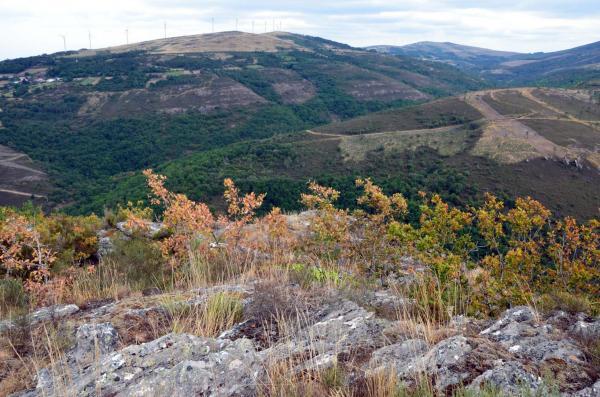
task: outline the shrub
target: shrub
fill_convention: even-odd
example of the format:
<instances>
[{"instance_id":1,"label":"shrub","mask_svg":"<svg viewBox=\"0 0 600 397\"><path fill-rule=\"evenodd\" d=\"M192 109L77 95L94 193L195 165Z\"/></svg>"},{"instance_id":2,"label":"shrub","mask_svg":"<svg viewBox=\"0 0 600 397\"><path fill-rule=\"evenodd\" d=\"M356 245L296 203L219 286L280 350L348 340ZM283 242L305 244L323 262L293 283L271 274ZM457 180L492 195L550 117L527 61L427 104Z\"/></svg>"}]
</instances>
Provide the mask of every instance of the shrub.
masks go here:
<instances>
[{"instance_id":1,"label":"shrub","mask_svg":"<svg viewBox=\"0 0 600 397\"><path fill-rule=\"evenodd\" d=\"M19 312L27 308L28 301L26 292L20 280L12 279L0 279L0 318L13 311Z\"/></svg>"},{"instance_id":2,"label":"shrub","mask_svg":"<svg viewBox=\"0 0 600 397\"><path fill-rule=\"evenodd\" d=\"M129 240L116 240L114 244L114 249L103 262L112 262L115 271L123 277L130 285L135 290L141 290L157 286L163 288L169 283L164 280L169 280L169 276L158 243L142 238L133 238Z\"/></svg>"}]
</instances>

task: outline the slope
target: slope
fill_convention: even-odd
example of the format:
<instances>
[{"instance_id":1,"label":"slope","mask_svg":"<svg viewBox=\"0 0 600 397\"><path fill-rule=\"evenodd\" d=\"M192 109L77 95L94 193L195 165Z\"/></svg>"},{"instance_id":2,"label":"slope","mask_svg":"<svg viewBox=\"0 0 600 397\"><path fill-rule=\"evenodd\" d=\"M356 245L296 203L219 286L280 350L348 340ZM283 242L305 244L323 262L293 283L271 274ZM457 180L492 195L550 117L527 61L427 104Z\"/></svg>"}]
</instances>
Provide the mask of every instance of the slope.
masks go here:
<instances>
[{"instance_id":1,"label":"slope","mask_svg":"<svg viewBox=\"0 0 600 397\"><path fill-rule=\"evenodd\" d=\"M538 85L571 87L578 86L592 86L597 85L600 78L600 41L565 50L546 53L541 52L527 54L492 50L449 43L421 42L403 46L373 46L368 48L378 52L430 60L451 64L467 71L478 73L489 82L504 86Z\"/></svg>"},{"instance_id":2,"label":"slope","mask_svg":"<svg viewBox=\"0 0 600 397\"><path fill-rule=\"evenodd\" d=\"M436 42L424 41L402 46L389 46L383 45L366 47L374 51L396 55L401 55L448 63L458 67L477 70L497 64L518 55L516 52L489 50L491 49L462 45L449 42Z\"/></svg>"},{"instance_id":3,"label":"slope","mask_svg":"<svg viewBox=\"0 0 600 397\"><path fill-rule=\"evenodd\" d=\"M391 107L410 105L439 97L482 87L482 81L447 65L376 54L324 39L281 32L257 35L238 32L225 32L215 34L178 37L98 50L60 53L0 62L0 121L5 128L0 135L0 143L25 154L42 167L56 188L50 199L54 204L89 201L97 188L106 188L109 179L125 172L132 172L192 153L219 148L239 141L266 138L276 134L293 132Z\"/></svg>"},{"instance_id":4,"label":"slope","mask_svg":"<svg viewBox=\"0 0 600 397\"><path fill-rule=\"evenodd\" d=\"M597 159L600 143L597 124L600 119L590 116L585 120L571 113L556 100L553 105L547 105L547 97L569 98L563 102L585 99L584 91L511 89L485 91L444 99L421 105L384 111L312 129L300 134L284 135L247 144L235 144L208 152L194 154L159 166L158 171L169 176L170 187L189 194L193 197L210 201L222 193L221 180L232 176L244 189L267 192L267 206L276 205L288 210L299 210L298 193L305 191L307 180L314 179L342 190L343 206L352 206L357 191L353 185L354 178L370 176L388 191L400 191L410 199L413 219L418 216L419 190L439 192L447 201L460 206L467 206L478 202L487 190L509 200L517 196L530 195L540 200L558 215L571 215L582 219L597 216L600 203L600 175ZM114 183L109 194L100 196L100 202L115 203L125 197L143 198L145 193L143 177L127 175ZM93 209L96 204L91 203L81 209ZM529 99L530 94L541 102ZM558 114L553 108L560 109L563 114Z\"/></svg>"}]
</instances>

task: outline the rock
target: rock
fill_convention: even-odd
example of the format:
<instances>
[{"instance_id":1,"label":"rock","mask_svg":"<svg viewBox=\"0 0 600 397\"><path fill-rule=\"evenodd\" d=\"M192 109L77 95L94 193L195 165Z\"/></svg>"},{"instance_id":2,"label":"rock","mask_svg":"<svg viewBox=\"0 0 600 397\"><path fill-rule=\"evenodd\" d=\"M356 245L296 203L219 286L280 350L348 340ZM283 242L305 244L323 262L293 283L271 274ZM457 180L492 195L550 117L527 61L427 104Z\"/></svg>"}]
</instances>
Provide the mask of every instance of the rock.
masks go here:
<instances>
[{"instance_id":1,"label":"rock","mask_svg":"<svg viewBox=\"0 0 600 397\"><path fill-rule=\"evenodd\" d=\"M470 375L463 367L466 359L472 348L464 336L459 335L444 340L435 345L422 359L421 362L417 364L417 368L428 374L433 375L435 379L434 383L437 390L445 390L451 386L462 384Z\"/></svg>"},{"instance_id":2,"label":"rock","mask_svg":"<svg viewBox=\"0 0 600 397\"><path fill-rule=\"evenodd\" d=\"M98 361L97 365L79 369L73 369L69 376L71 388L74 395L83 396L149 396L168 395L172 397L187 397L196 395L217 396L250 396L255 394L258 377L262 374L262 365L251 341L244 339L239 339L233 342L184 334L169 334L155 340L141 345L133 345L106 355ZM59 395L43 371L38 377L38 384L35 395L54 396ZM104 326L86 334L90 335L101 330L106 332L108 345L112 346L112 333L109 328Z\"/></svg>"},{"instance_id":3,"label":"rock","mask_svg":"<svg viewBox=\"0 0 600 397\"><path fill-rule=\"evenodd\" d=\"M389 325L389 321L375 317L374 313L367 311L351 301L343 300L325 308L320 317L320 321L300 329L297 335L291 340L279 344L260 353L267 360L276 362L293 357L305 357L307 361L320 356L321 358L342 355L349 355L353 352L360 351L372 351L384 345L386 341L382 331ZM296 369L315 369L309 362L306 366L301 363ZM333 364L335 360L326 359L328 363Z\"/></svg>"},{"instance_id":4,"label":"rock","mask_svg":"<svg viewBox=\"0 0 600 397\"><path fill-rule=\"evenodd\" d=\"M47 322L47 321L60 319L71 315L79 311L79 307L73 304L69 304L65 305L57 305L41 308L16 321L6 320L0 322L0 332L16 327L18 323L21 323L29 325L35 325L41 322Z\"/></svg>"},{"instance_id":5,"label":"rock","mask_svg":"<svg viewBox=\"0 0 600 397\"><path fill-rule=\"evenodd\" d=\"M98 246L97 254L100 258L108 255L114 251L114 244L107 230L101 230L97 232Z\"/></svg>"},{"instance_id":6,"label":"rock","mask_svg":"<svg viewBox=\"0 0 600 397\"><path fill-rule=\"evenodd\" d=\"M100 324L85 324L80 326L76 332L76 343L74 349L68 354L79 367L85 367L99 360L104 356L115 351L118 344L118 334L115 328L109 323L102 323Z\"/></svg>"},{"instance_id":7,"label":"rock","mask_svg":"<svg viewBox=\"0 0 600 397\"><path fill-rule=\"evenodd\" d=\"M524 349L524 353L526 356L533 357L540 361L545 361L553 359L557 359L569 363L583 363L585 360L585 354L573 343L568 340L545 340Z\"/></svg>"},{"instance_id":8,"label":"rock","mask_svg":"<svg viewBox=\"0 0 600 397\"><path fill-rule=\"evenodd\" d=\"M600 380L597 381L591 386L581 390L571 395L574 397L596 397L600 396Z\"/></svg>"},{"instance_id":9,"label":"rock","mask_svg":"<svg viewBox=\"0 0 600 397\"><path fill-rule=\"evenodd\" d=\"M114 245L110 237L103 237L98 240L98 250L97 252L100 257L103 257L108 255L114 251Z\"/></svg>"},{"instance_id":10,"label":"rock","mask_svg":"<svg viewBox=\"0 0 600 397\"><path fill-rule=\"evenodd\" d=\"M517 323L530 322L537 318L537 314L533 310L533 309L527 306L519 306L505 311L501 317L489 327L479 333L482 335L499 335L498 331L504 329L508 324L513 323Z\"/></svg>"},{"instance_id":11,"label":"rock","mask_svg":"<svg viewBox=\"0 0 600 397\"><path fill-rule=\"evenodd\" d=\"M428 345L423 339L410 339L402 342L380 348L372 353L368 366L370 371L378 372L392 370L400 379L413 373L416 368L417 359L421 358L428 350Z\"/></svg>"},{"instance_id":12,"label":"rock","mask_svg":"<svg viewBox=\"0 0 600 397\"><path fill-rule=\"evenodd\" d=\"M570 329L570 332L580 337L587 339L595 339L600 338L600 319L596 319L595 321L590 322L582 320L577 321Z\"/></svg>"},{"instance_id":13,"label":"rock","mask_svg":"<svg viewBox=\"0 0 600 397\"><path fill-rule=\"evenodd\" d=\"M398 319L398 314L410 310L414 304L414 300L402 297L387 290L380 290L378 291L371 291L364 293L361 297L362 303L376 312L379 316L392 319Z\"/></svg>"},{"instance_id":14,"label":"rock","mask_svg":"<svg viewBox=\"0 0 600 397\"><path fill-rule=\"evenodd\" d=\"M32 323L36 323L48 321L52 319L59 319L73 314L79 311L79 307L73 304L69 304L65 305L56 305L48 307L42 308L36 311L29 315L29 321Z\"/></svg>"},{"instance_id":15,"label":"rock","mask_svg":"<svg viewBox=\"0 0 600 397\"><path fill-rule=\"evenodd\" d=\"M130 382L126 388L119 390L116 396L147 396L168 395L174 397L186 397L198 395L207 396L253 396L256 392L257 379L262 373L262 366L256 354L252 343L246 339L239 339L234 342L226 343L217 351L211 353L207 351L205 356L200 359L190 359L182 361L170 369L153 371L152 375L141 378L139 382Z\"/></svg>"},{"instance_id":16,"label":"rock","mask_svg":"<svg viewBox=\"0 0 600 397\"><path fill-rule=\"evenodd\" d=\"M163 224L159 222L144 221L144 226L139 228L139 229L139 233L144 237L152 239L156 239L165 236L167 232ZM119 222L116 224L116 228L128 237L132 237L134 235L138 232L137 230L133 230L127 226L127 222Z\"/></svg>"},{"instance_id":17,"label":"rock","mask_svg":"<svg viewBox=\"0 0 600 397\"><path fill-rule=\"evenodd\" d=\"M518 357L525 358L534 358L539 361L557 359L572 363L581 363L586 360L584 353L577 347L573 341L566 339L562 333L550 324L538 323L538 315L529 307L518 307L506 311L501 318L488 328L481 331L480 335L485 336L493 341L498 342ZM555 321L564 321L559 319Z\"/></svg>"},{"instance_id":18,"label":"rock","mask_svg":"<svg viewBox=\"0 0 600 397\"><path fill-rule=\"evenodd\" d=\"M487 386L492 386L500 390L507 395L521 396L524 389L528 391L535 392L541 387L543 383L541 378L526 371L522 364L516 361L512 361L504 362L500 361L497 366L486 371L474 379L468 387L468 389L475 390L479 390Z\"/></svg>"}]
</instances>

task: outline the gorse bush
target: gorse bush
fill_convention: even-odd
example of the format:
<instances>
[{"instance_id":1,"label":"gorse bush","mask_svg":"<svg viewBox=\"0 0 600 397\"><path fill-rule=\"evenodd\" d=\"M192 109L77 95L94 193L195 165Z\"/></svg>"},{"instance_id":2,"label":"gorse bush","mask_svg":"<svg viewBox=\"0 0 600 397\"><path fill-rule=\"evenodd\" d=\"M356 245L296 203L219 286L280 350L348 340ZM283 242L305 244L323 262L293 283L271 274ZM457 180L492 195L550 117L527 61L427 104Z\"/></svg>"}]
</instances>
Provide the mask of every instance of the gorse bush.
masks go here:
<instances>
[{"instance_id":1,"label":"gorse bush","mask_svg":"<svg viewBox=\"0 0 600 397\"><path fill-rule=\"evenodd\" d=\"M255 214L265 200L265 194L242 193L230 178L223 181L225 211L218 215L207 205L165 188L166 178L146 170L154 210L132 202L110 214L104 227L113 227L116 222L123 221L131 231L142 231L154 220L161 220L166 232L153 240L141 232L123 239L113 236L113 251L99 263L99 270L93 266L98 244L97 234L103 223L96 217L73 217L57 214L46 216L37 211L22 213L3 209L0 219L0 271L4 278L24 286L35 305L72 296L94 296L102 294L83 293L80 286L97 284L114 295L124 287L136 290L153 287L186 289L213 283L244 274L258 276L283 270L305 288L329 287L343 289L362 283L387 284L390 279L410 273L415 280L405 292L416 300L417 315L444 322L452 314L493 315L510 306L536 303L541 307L593 312L598 310L600 291L600 223L596 218L580 225L574 218L557 219L539 202L529 197L517 198L510 208L492 194L487 194L481 207L459 208L451 206L438 195L421 192L418 220L408 219L408 201L400 194L387 195L369 179L358 179L355 184L361 191L356 200L358 209L352 211L335 206L341 194L335 189L311 182L300 200L310 211L297 215L284 215L277 207L261 218ZM23 303L15 286L7 283L4 288L16 305ZM156 213L162 214L161 219L154 219Z\"/></svg>"}]
</instances>

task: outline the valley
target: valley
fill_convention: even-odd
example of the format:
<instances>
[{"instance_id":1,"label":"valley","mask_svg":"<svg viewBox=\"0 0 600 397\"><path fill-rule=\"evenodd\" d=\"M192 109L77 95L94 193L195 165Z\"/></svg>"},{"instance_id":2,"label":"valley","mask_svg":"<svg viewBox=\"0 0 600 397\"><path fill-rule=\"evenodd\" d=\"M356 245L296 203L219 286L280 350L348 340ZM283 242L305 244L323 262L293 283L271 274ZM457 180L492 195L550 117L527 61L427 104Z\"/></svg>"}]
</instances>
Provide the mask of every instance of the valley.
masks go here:
<instances>
[{"instance_id":1,"label":"valley","mask_svg":"<svg viewBox=\"0 0 600 397\"><path fill-rule=\"evenodd\" d=\"M332 185L349 198L341 204L352 207L356 191L353 182L355 178L369 176L388 191L400 191L412 202L419 202L419 190L436 191L447 201L460 206L474 205L482 199L484 192L493 192L508 200L513 197L530 195L538 199L560 216L569 215L584 219L596 216L600 205L600 174L596 163L600 140L597 129L581 130L581 125L566 116L577 117L563 109L561 117L548 124L525 125L545 121L544 114L552 110L522 96L527 88L474 92L459 96L441 99L416 106L387 110L290 134L282 135L248 144L233 144L226 147L195 154L160 165L157 170L169 176L171 186L206 200L217 197L220 190L218 180L231 176L246 190L267 192L266 204L290 210L302 209L295 197L306 188L306 181L311 178ZM143 198L143 177L128 176L114 184L109 194L99 194L102 202L118 202L118 197ZM546 88L545 96L581 97L582 92ZM492 98L512 98L519 107L510 108L511 114ZM413 207L413 216L418 217L417 207ZM563 123L558 131L554 121ZM536 98L542 93L535 91Z\"/></svg>"},{"instance_id":2,"label":"valley","mask_svg":"<svg viewBox=\"0 0 600 397\"><path fill-rule=\"evenodd\" d=\"M600 40L599 2L521 2L389 1L269 2L139 0L132 2L1 2L0 15L5 43L0 48L0 397L299 397L600 397Z\"/></svg>"},{"instance_id":3,"label":"valley","mask_svg":"<svg viewBox=\"0 0 600 397\"><path fill-rule=\"evenodd\" d=\"M371 176L387 190L398 190L417 201L419 190L435 191L457 206L477 204L485 191L493 191L508 199L521 194L537 197L558 214L585 218L597 215L600 158L599 141L600 115L598 89L580 86L566 89L535 87L495 88L482 70L500 59L512 59L520 54L447 46L444 51L470 63L449 65L431 56L397 54L389 48L382 54L315 37L279 32L258 35L236 32L179 37L95 50L86 50L0 62L0 71L5 74L0 98L1 144L32 158L44 174L44 182L21 189L6 183L4 194L19 202L33 192L51 208L57 206L76 213L95 211L134 199L144 199L140 171L151 166L168 175L174 188L208 202L220 195L219 179L234 177L243 188L268 192L267 204L290 210L300 209L296 198L310 179L329 181L352 196L351 180L359 176ZM576 59L595 60L593 53ZM428 48L431 54L439 48L432 44ZM27 80L15 85L15 77Z\"/></svg>"}]
</instances>

